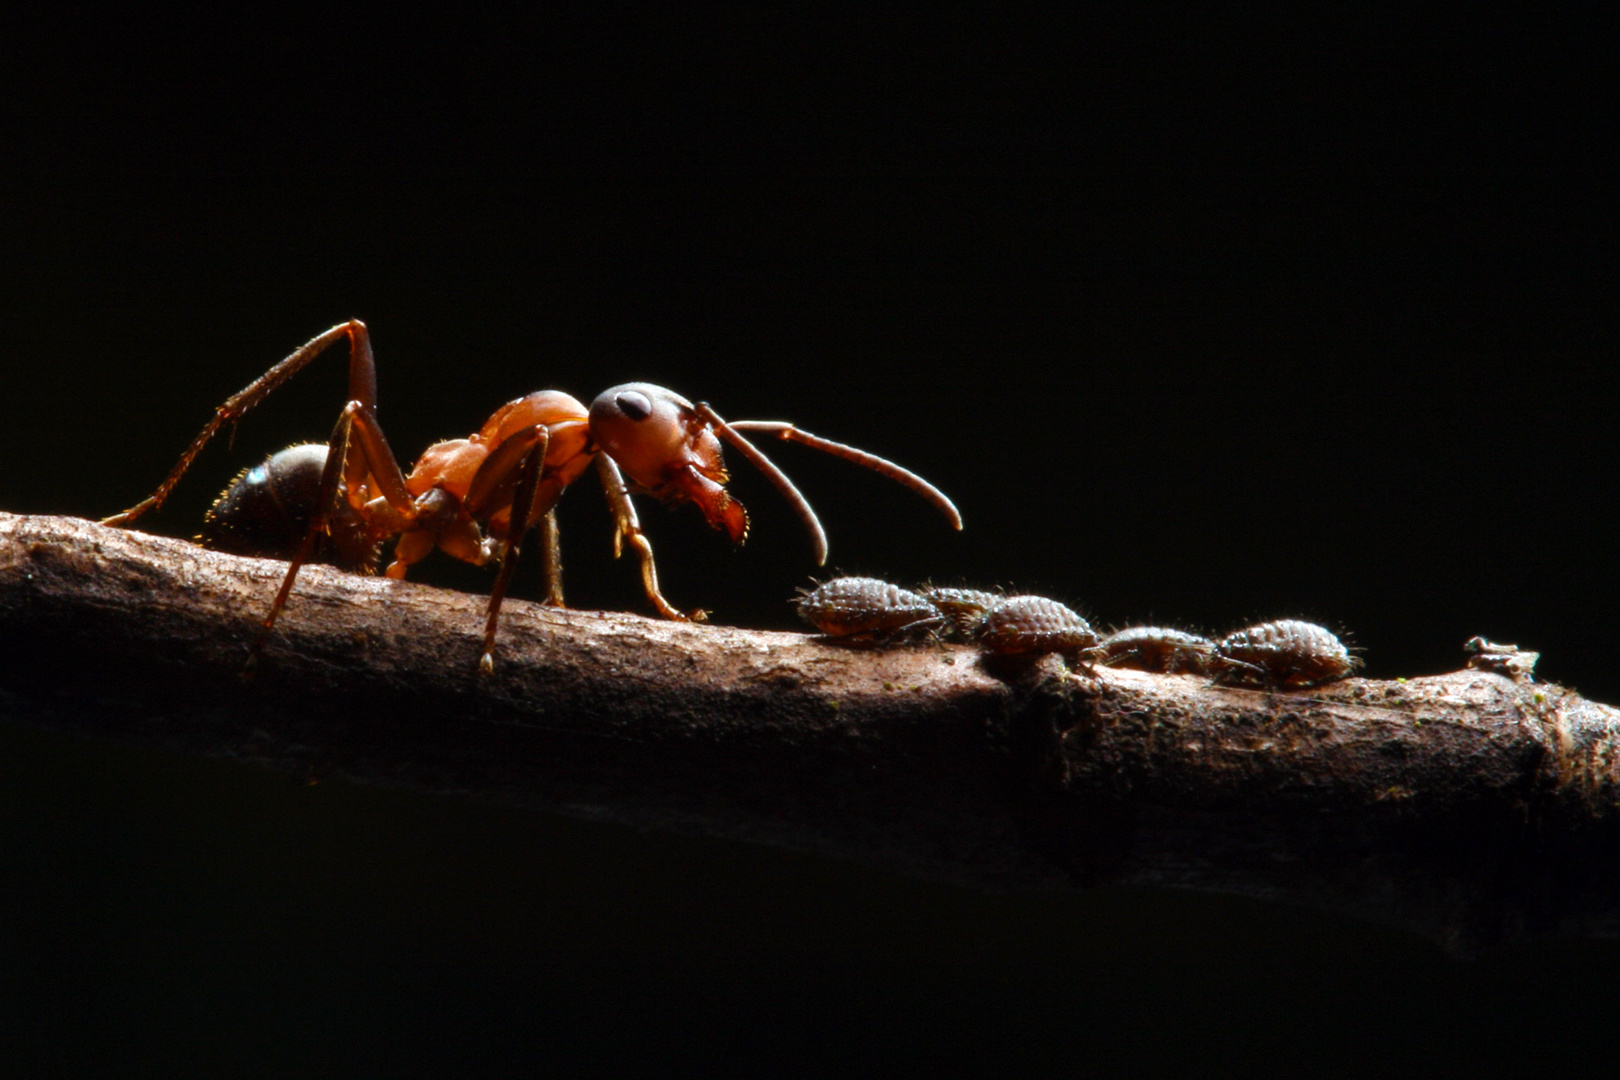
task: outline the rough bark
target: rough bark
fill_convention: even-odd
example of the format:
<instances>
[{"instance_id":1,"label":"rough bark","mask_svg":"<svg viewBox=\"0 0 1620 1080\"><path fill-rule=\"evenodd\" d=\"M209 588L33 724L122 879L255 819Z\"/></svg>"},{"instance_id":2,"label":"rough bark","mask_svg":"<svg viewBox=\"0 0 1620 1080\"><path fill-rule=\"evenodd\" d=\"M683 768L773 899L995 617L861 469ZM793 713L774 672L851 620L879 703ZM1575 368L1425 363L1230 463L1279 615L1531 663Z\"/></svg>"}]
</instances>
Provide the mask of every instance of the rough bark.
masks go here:
<instances>
[{"instance_id":1,"label":"rough bark","mask_svg":"<svg viewBox=\"0 0 1620 1080\"><path fill-rule=\"evenodd\" d=\"M312 566L251 673L243 665L285 565L209 552L190 544L66 518L0 516L0 703L12 718L153 745L263 762L276 768L474 795L654 827L709 833L851 857L911 872L995 887L1152 883L1296 900L1406 926L1461 949L1544 934L1616 935L1620 923L1620 712L1557 688L1479 670L1390 682L1353 679L1318 689L1277 693L1212 686L1204 678L1103 670L1095 679L1067 672L1054 659L1020 667L986 664L971 647L920 644L884 650L842 648L807 635L668 623L626 614L568 611L508 600L495 675L478 674L484 598Z\"/></svg>"}]
</instances>

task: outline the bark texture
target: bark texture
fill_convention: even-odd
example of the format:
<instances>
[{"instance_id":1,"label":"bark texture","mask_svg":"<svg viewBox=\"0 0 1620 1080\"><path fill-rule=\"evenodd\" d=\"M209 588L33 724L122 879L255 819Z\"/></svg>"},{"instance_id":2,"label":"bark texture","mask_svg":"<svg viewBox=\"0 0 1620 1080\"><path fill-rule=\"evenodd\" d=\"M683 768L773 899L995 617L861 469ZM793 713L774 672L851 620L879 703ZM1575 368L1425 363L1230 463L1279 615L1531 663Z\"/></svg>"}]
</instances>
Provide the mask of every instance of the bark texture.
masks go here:
<instances>
[{"instance_id":1,"label":"bark texture","mask_svg":"<svg viewBox=\"0 0 1620 1080\"><path fill-rule=\"evenodd\" d=\"M1096 679L1069 673L1054 658L1025 665L988 664L970 647L923 644L883 650L844 648L807 635L691 625L507 601L494 676L478 674L485 598L310 566L251 674L243 665L285 566L72 519L0 515L0 709L15 719L152 745L263 762L276 768L490 798L635 824L780 844L995 888L1144 882L1302 901L1411 928L1462 950L1543 934L1620 934L1620 712L1549 685L1480 670L1390 682L1354 679L1307 691L1273 692L1213 686L1204 678L1102 670Z\"/></svg>"}]
</instances>

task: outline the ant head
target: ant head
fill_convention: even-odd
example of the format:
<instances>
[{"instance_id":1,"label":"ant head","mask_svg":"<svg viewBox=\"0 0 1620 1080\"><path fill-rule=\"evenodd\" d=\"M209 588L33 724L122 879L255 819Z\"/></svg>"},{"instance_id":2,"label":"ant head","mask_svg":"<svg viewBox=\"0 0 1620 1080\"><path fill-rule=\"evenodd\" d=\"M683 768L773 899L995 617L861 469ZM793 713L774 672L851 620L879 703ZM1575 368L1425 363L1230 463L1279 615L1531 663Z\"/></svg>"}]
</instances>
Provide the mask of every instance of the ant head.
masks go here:
<instances>
[{"instance_id":1,"label":"ant head","mask_svg":"<svg viewBox=\"0 0 1620 1080\"><path fill-rule=\"evenodd\" d=\"M626 383L603 391L593 402L589 411L590 430L595 440L637 484L650 489L660 487L669 467L691 462L695 443L702 429L690 402L672 391L649 383Z\"/></svg>"},{"instance_id":2,"label":"ant head","mask_svg":"<svg viewBox=\"0 0 1620 1080\"><path fill-rule=\"evenodd\" d=\"M590 430L595 441L637 487L669 503L690 501L698 506L712 526L726 532L735 543L743 542L749 524L743 507L723 489L728 479L718 438L689 401L670 390L647 383L627 383L606 390L595 399L589 411Z\"/></svg>"}]
</instances>

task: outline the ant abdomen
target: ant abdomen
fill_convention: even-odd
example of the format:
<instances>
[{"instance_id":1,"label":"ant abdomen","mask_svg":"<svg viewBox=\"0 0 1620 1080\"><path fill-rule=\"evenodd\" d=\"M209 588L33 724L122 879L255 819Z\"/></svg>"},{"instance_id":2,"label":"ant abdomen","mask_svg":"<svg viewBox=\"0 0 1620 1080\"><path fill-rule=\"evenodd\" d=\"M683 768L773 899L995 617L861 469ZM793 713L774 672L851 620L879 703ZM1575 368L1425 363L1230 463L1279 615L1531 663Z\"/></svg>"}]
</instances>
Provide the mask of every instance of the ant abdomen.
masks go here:
<instances>
[{"instance_id":1,"label":"ant abdomen","mask_svg":"<svg viewBox=\"0 0 1620 1080\"><path fill-rule=\"evenodd\" d=\"M209 508L198 541L207 548L233 554L292 560L309 532L310 524L317 502L328 449L325 444L298 444L274 453L264 461L239 473ZM329 563L347 571L369 574L376 572L380 553L379 545L371 540L359 515L340 499L327 533L320 536L311 561Z\"/></svg>"}]
</instances>

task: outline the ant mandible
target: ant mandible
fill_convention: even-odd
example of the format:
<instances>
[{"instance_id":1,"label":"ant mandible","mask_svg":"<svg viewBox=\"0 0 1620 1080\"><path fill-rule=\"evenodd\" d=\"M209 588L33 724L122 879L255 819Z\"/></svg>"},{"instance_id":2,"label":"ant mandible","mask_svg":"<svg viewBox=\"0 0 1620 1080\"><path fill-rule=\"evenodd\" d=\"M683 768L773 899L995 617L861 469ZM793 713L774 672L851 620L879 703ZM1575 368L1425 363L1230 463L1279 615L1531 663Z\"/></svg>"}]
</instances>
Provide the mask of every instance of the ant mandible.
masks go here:
<instances>
[{"instance_id":1,"label":"ant mandible","mask_svg":"<svg viewBox=\"0 0 1620 1080\"><path fill-rule=\"evenodd\" d=\"M436 548L477 566L499 558L500 569L490 595L480 669L490 673L500 608L529 529L538 527L545 565L546 603L563 605L554 506L568 485L594 462L613 516L615 557L627 543L637 551L646 597L664 618L691 620L667 601L659 589L653 553L630 499L631 491L653 495L666 503L693 502L715 528L740 545L749 531L746 510L724 487L729 478L722 456L722 438L762 471L795 510L811 534L818 564L825 564L828 543L818 518L795 485L741 433L758 432L803 444L873 469L913 490L939 508L958 530L962 519L950 499L927 481L886 459L816 436L783 421L725 421L709 407L652 384L631 382L602 391L589 408L561 390L539 391L499 407L476 434L431 445L405 476L376 420L377 376L367 327L352 319L313 338L221 405L152 496L102 523L122 527L162 504L208 441L340 339L350 342L349 396L322 456L319 447L293 447L239 478L210 511L211 524L224 531L265 529L258 519L244 525L236 497L248 483L279 482L294 495L270 500L274 515L310 521L295 549L273 552L290 558L289 568L262 626L261 643L285 606L299 570L325 543L345 568L374 572L381 543L399 537L386 575L397 579Z\"/></svg>"}]
</instances>

